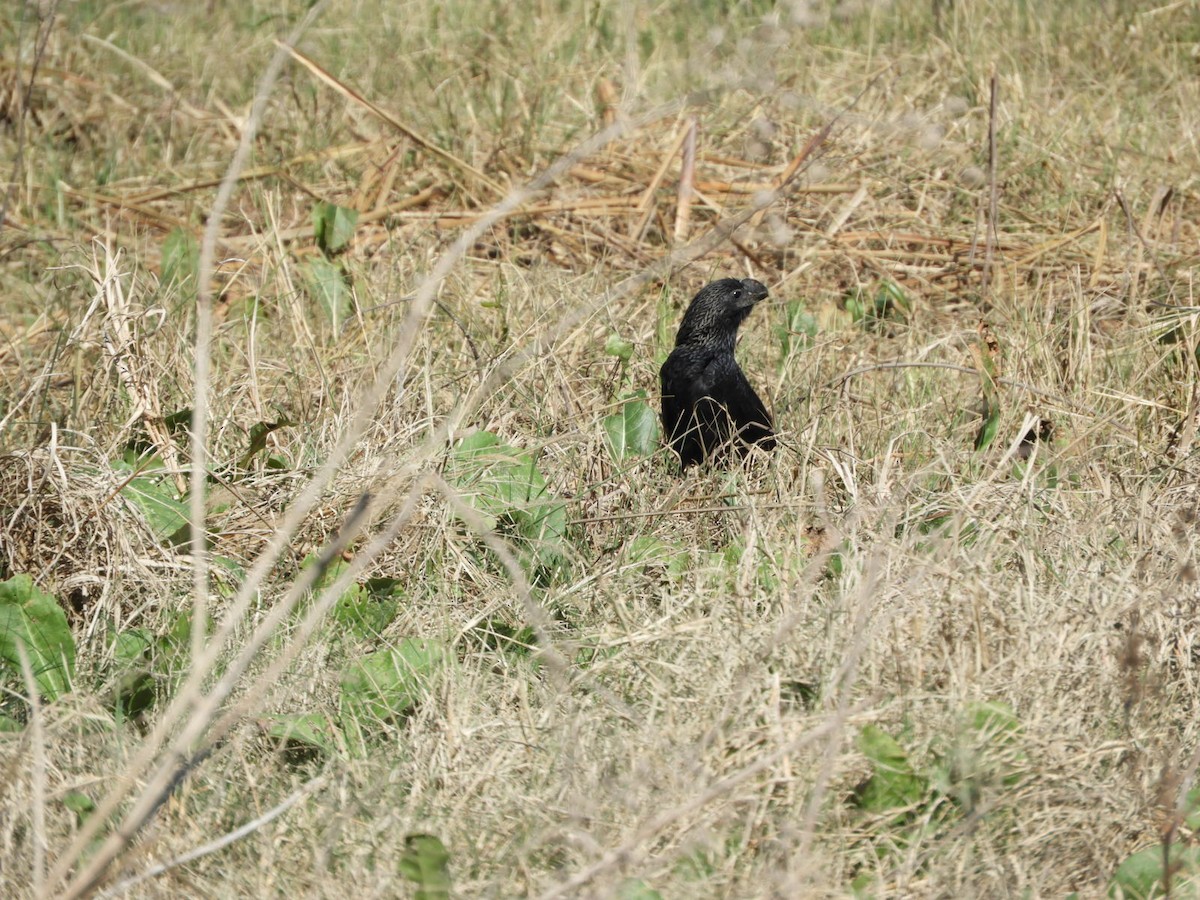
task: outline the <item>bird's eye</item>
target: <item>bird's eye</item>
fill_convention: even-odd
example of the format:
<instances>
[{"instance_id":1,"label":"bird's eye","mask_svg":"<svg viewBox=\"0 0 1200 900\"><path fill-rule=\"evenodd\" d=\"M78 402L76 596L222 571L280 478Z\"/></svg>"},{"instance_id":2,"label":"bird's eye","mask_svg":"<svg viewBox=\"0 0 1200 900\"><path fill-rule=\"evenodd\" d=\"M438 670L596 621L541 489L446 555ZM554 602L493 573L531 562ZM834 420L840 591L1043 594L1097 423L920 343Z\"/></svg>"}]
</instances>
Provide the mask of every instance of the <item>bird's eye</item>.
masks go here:
<instances>
[{"instance_id":1,"label":"bird's eye","mask_svg":"<svg viewBox=\"0 0 1200 900\"><path fill-rule=\"evenodd\" d=\"M742 294L742 289L735 289L732 294L733 298L736 299L740 298Z\"/></svg>"}]
</instances>

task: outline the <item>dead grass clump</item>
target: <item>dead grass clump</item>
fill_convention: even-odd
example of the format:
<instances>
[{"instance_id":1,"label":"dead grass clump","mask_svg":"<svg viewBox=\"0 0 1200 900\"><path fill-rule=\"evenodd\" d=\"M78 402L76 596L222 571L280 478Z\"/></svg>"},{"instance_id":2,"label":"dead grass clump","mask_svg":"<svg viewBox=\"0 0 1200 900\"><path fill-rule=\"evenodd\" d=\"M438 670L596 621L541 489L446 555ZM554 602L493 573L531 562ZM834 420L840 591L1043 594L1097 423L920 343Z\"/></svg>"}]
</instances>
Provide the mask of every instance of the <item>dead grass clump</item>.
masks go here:
<instances>
[{"instance_id":1,"label":"dead grass clump","mask_svg":"<svg viewBox=\"0 0 1200 900\"><path fill-rule=\"evenodd\" d=\"M101 460L89 459L85 451L60 446L53 439L47 447L27 452L0 455L0 546L4 552L0 564L5 573L28 573L41 588L58 596L86 633L90 633L101 618L116 626L136 620L146 612L144 589L161 581L173 563L136 513L118 493L121 481Z\"/></svg>"}]
</instances>

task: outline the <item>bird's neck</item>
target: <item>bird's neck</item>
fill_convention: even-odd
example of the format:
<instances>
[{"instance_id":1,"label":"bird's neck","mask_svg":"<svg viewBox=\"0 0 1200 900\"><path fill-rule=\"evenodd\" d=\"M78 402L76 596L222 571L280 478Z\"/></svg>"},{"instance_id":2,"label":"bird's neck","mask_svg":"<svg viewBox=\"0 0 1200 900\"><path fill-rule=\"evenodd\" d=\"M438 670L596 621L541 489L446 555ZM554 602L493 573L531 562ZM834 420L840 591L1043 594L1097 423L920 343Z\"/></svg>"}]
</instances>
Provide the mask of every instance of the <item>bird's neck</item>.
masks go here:
<instances>
[{"instance_id":1,"label":"bird's neck","mask_svg":"<svg viewBox=\"0 0 1200 900\"><path fill-rule=\"evenodd\" d=\"M688 346L715 352L733 352L736 342L738 328L748 315L749 309L721 321L689 319L686 315L676 336L676 348Z\"/></svg>"},{"instance_id":2,"label":"bird's neck","mask_svg":"<svg viewBox=\"0 0 1200 900\"><path fill-rule=\"evenodd\" d=\"M681 330L677 337L675 348L694 348L698 350L716 353L733 353L736 344L737 328L715 333L711 331L701 331L695 334Z\"/></svg>"}]
</instances>

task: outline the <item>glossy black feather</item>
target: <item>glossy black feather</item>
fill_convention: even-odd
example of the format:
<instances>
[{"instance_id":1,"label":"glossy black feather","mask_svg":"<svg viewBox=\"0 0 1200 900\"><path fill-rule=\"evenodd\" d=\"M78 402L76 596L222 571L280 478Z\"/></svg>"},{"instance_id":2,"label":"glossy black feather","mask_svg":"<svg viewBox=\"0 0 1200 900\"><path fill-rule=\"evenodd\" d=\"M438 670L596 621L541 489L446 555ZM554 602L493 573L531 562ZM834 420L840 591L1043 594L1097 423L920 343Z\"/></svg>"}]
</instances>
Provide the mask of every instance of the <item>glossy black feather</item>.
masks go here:
<instances>
[{"instance_id":1,"label":"glossy black feather","mask_svg":"<svg viewBox=\"0 0 1200 900\"><path fill-rule=\"evenodd\" d=\"M710 458L719 459L732 449L743 455L751 444L770 451L775 445L772 417L740 368L734 356L737 330L756 303L767 297L767 289L754 279L723 279L705 286L692 300L679 328L674 349L660 371L663 428L684 469Z\"/></svg>"}]
</instances>

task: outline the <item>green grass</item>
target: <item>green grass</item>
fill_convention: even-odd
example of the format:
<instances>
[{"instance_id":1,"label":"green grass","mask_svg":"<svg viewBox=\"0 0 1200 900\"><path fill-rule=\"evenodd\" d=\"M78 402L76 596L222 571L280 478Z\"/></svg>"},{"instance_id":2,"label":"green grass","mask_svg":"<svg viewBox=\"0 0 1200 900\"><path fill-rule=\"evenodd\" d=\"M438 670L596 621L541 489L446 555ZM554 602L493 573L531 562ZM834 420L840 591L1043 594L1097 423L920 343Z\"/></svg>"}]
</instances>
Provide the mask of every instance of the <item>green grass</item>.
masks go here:
<instances>
[{"instance_id":1,"label":"green grass","mask_svg":"<svg viewBox=\"0 0 1200 900\"><path fill-rule=\"evenodd\" d=\"M1 894L57 896L134 879L131 896L381 895L454 896L1047 896L1148 895L1170 843L1176 896L1196 870L1195 500L1198 400L1192 276L1197 235L1197 13L1187 4L958 2L922 2L677 4L346 2L325 7L297 48L346 88L339 91L294 59L273 88L243 177L220 219L207 402L208 628L200 632L185 521L202 234L270 57L308 5L62 5L40 52L32 6L0 28L0 157L9 198L0 244L0 645ZM744 328L738 357L777 415L781 448L744 469L676 474L640 403L657 408L657 372L689 297L709 278L752 274L772 291ZM708 255L627 285L675 248L677 160L667 166L640 241L641 198L692 118L698 125L692 240L745 209L825 124L834 125L787 193ZM605 126L606 96L628 128L473 238L430 299L420 287L475 217ZM989 96L996 75L995 241L989 245ZM351 90L441 150L435 153L372 113ZM638 116L687 95L686 105L647 122ZM39 61L27 110L14 100Z\"/></svg>"}]
</instances>

